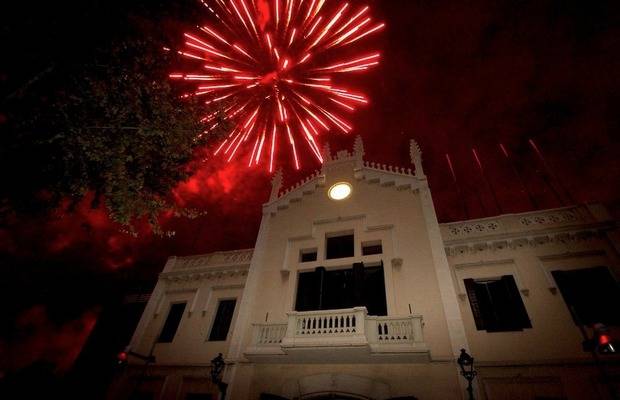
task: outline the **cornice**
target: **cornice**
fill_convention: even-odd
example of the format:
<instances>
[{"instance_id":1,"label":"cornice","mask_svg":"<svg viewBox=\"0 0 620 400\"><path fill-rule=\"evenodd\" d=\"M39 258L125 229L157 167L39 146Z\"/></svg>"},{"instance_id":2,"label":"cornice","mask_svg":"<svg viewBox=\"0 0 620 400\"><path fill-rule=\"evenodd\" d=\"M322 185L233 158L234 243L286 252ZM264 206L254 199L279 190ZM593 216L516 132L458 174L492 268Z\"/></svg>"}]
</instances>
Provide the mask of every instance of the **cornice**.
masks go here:
<instances>
[{"instance_id":1,"label":"cornice","mask_svg":"<svg viewBox=\"0 0 620 400\"><path fill-rule=\"evenodd\" d=\"M162 272L159 276L160 279L169 282L180 282L197 281L215 279L220 279L225 277L246 276L250 267L249 263L247 264L220 266L213 267L212 266L181 270L181 271Z\"/></svg>"},{"instance_id":2,"label":"cornice","mask_svg":"<svg viewBox=\"0 0 620 400\"><path fill-rule=\"evenodd\" d=\"M477 238L469 240L462 240L455 242L445 243L445 249L446 253L449 257L453 257L490 251L492 252L510 249L514 250L528 247L533 248L546 246L575 244L592 240L601 239L605 238L605 233L612 228L607 224L592 224L587 226L582 226L581 229L570 228L560 228L544 231L516 233L508 235L499 235L495 237Z\"/></svg>"},{"instance_id":3,"label":"cornice","mask_svg":"<svg viewBox=\"0 0 620 400\"><path fill-rule=\"evenodd\" d=\"M597 237L602 237L605 233L616 229L616 223L611 219L597 217L590 206L575 206L516 214L507 214L494 217L449 223L440 225L446 251L449 256L488 250L501 250L505 248L521 248L525 246L539 246L547 244L572 243Z\"/></svg>"}]
</instances>

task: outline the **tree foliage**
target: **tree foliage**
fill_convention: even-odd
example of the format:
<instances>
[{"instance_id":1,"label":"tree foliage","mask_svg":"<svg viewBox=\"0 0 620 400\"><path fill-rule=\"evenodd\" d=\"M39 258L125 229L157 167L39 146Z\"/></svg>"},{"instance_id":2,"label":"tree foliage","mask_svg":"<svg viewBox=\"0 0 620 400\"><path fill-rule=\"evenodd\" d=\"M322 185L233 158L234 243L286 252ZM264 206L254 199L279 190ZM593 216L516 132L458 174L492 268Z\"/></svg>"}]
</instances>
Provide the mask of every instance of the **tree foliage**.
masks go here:
<instances>
[{"instance_id":1,"label":"tree foliage","mask_svg":"<svg viewBox=\"0 0 620 400\"><path fill-rule=\"evenodd\" d=\"M36 83L36 91L31 88L6 104L7 120L1 127L0 165L6 186L1 192L4 212L40 210L42 206L55 207L66 197L77 203L89 193L94 193L93 206L106 205L111 219L131 229L136 219L147 218L153 227L158 227L157 220L162 211L174 208L169 196L172 189L190 173L188 164L197 148L204 144L204 126L199 120L205 111L198 99L180 99L179 88L170 86L167 76L172 55L161 50L161 45L145 38L123 40L98 53L89 63L54 70Z\"/></svg>"}]
</instances>

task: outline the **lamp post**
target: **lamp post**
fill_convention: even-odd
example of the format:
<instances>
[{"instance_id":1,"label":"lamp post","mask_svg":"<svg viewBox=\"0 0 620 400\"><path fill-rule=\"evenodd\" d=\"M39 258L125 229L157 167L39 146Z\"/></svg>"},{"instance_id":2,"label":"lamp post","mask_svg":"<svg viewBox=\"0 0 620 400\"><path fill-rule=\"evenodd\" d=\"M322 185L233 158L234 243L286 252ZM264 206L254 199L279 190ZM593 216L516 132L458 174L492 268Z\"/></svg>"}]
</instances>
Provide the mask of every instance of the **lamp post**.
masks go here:
<instances>
[{"instance_id":1,"label":"lamp post","mask_svg":"<svg viewBox=\"0 0 620 400\"><path fill-rule=\"evenodd\" d=\"M211 360L211 369L210 373L212 382L217 386L220 393L220 400L224 400L226 395L227 384L223 382L221 376L223 371L225 367L225 362L222 353L219 353L215 358Z\"/></svg>"},{"instance_id":2,"label":"lamp post","mask_svg":"<svg viewBox=\"0 0 620 400\"><path fill-rule=\"evenodd\" d=\"M467 353L465 349L461 349L461 353L457 361L457 362L461 369L461 374L468 382L467 391L469 396L469 400L474 400L472 382L476 376L478 372L474 370L474 358Z\"/></svg>"}]
</instances>

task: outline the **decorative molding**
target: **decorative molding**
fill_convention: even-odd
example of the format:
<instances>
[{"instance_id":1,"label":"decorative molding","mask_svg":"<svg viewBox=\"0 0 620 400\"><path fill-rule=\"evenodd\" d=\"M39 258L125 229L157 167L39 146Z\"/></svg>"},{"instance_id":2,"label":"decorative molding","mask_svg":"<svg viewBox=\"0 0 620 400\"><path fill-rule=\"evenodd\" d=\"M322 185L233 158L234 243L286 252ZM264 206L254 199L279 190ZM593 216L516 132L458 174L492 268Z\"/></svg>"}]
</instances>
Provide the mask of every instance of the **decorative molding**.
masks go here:
<instances>
[{"instance_id":1,"label":"decorative molding","mask_svg":"<svg viewBox=\"0 0 620 400\"><path fill-rule=\"evenodd\" d=\"M279 168L272 178L272 188L269 201L273 201L277 199L282 186L283 179L283 175L282 168Z\"/></svg>"},{"instance_id":2,"label":"decorative molding","mask_svg":"<svg viewBox=\"0 0 620 400\"><path fill-rule=\"evenodd\" d=\"M363 159L365 154L364 145L361 136L357 135L354 142L353 151L353 156L355 160L355 172L354 174L355 178L359 180L363 175L358 173L363 166Z\"/></svg>"},{"instance_id":3,"label":"decorative molding","mask_svg":"<svg viewBox=\"0 0 620 400\"><path fill-rule=\"evenodd\" d=\"M249 263L248 265L236 265L200 268L187 271L181 271L165 272L160 274L160 279L170 284L185 283L193 281L198 281L228 277L233 277L238 276L242 277L247 275L249 267Z\"/></svg>"},{"instance_id":4,"label":"decorative molding","mask_svg":"<svg viewBox=\"0 0 620 400\"><path fill-rule=\"evenodd\" d=\"M415 167L415 176L420 179L424 179L425 175L423 170L422 159L422 152L417 142L413 138L410 141L410 154L411 162Z\"/></svg>"},{"instance_id":5,"label":"decorative molding","mask_svg":"<svg viewBox=\"0 0 620 400\"><path fill-rule=\"evenodd\" d=\"M485 252L497 252L508 249L514 250L520 248L529 247L533 248L550 246L555 245L573 245L577 243L586 242L595 239L600 238L603 232L596 231L586 227L584 230L568 232L564 231L553 233L548 233L541 235L532 236L525 233L521 236L514 235L515 237L492 241L476 241L474 240L466 242L460 241L453 244L448 243L445 247L446 254L450 257L454 257Z\"/></svg>"},{"instance_id":6,"label":"decorative molding","mask_svg":"<svg viewBox=\"0 0 620 400\"><path fill-rule=\"evenodd\" d=\"M391 260L391 264L393 268L398 269L402 268L403 260L402 258L392 258Z\"/></svg>"},{"instance_id":7,"label":"decorative molding","mask_svg":"<svg viewBox=\"0 0 620 400\"><path fill-rule=\"evenodd\" d=\"M222 267L244 265L249 265L251 261L254 249L242 249L240 250L216 252L202 255L183 257L175 257L171 267L164 270L164 274L173 271L195 269L208 267L212 268L217 267Z\"/></svg>"},{"instance_id":8,"label":"decorative molding","mask_svg":"<svg viewBox=\"0 0 620 400\"><path fill-rule=\"evenodd\" d=\"M583 218L577 213L577 207L573 208L570 208L559 211L540 213L533 215L526 215L519 218L519 222L524 226L537 225L547 225L563 223L569 223L580 222Z\"/></svg>"},{"instance_id":9,"label":"decorative molding","mask_svg":"<svg viewBox=\"0 0 620 400\"><path fill-rule=\"evenodd\" d=\"M330 146L328 142L325 142L325 143L321 152L321 156L323 160L323 164L324 163L331 161L332 161L332 156Z\"/></svg>"},{"instance_id":10,"label":"decorative molding","mask_svg":"<svg viewBox=\"0 0 620 400\"><path fill-rule=\"evenodd\" d=\"M579 232L587 238L589 231L598 235L604 232L615 229L614 223L609 221L599 221L594 219L586 206L569 207L515 214L507 214L495 217L464 221L444 224L439 224L444 241L448 247L464 244L476 240L511 240L527 238L532 239L542 245L547 240L546 236L554 235L557 242L569 242L573 240L572 236Z\"/></svg>"},{"instance_id":11,"label":"decorative molding","mask_svg":"<svg viewBox=\"0 0 620 400\"><path fill-rule=\"evenodd\" d=\"M383 187L393 187L399 191L411 191L416 194L420 187L420 177L424 177L423 172L415 173L410 169L364 161L364 149L362 140L359 136L355 141L352 153L346 150L338 151L334 158L327 143L322 151L323 163L321 171L316 171L285 190L281 192L281 178L277 173L272 180L273 187L269 202L263 205L263 215L274 215L279 211L289 208L290 204L303 201L303 196L313 194L320 188L325 187L326 175L339 171L346 171L350 170L357 181L365 181L369 183L377 183ZM421 158L420 165L415 167L421 172ZM277 188L278 194L273 195Z\"/></svg>"},{"instance_id":12,"label":"decorative molding","mask_svg":"<svg viewBox=\"0 0 620 400\"><path fill-rule=\"evenodd\" d=\"M365 232L382 231L392 230L394 227L394 225L392 224L386 224L384 225L366 226L364 230Z\"/></svg>"},{"instance_id":13,"label":"decorative molding","mask_svg":"<svg viewBox=\"0 0 620 400\"><path fill-rule=\"evenodd\" d=\"M313 221L313 225L321 225L325 224L336 223L345 221L349 221L358 220L366 218L366 214L357 214L359 215L343 216L339 216L334 218L330 218L318 220Z\"/></svg>"}]
</instances>

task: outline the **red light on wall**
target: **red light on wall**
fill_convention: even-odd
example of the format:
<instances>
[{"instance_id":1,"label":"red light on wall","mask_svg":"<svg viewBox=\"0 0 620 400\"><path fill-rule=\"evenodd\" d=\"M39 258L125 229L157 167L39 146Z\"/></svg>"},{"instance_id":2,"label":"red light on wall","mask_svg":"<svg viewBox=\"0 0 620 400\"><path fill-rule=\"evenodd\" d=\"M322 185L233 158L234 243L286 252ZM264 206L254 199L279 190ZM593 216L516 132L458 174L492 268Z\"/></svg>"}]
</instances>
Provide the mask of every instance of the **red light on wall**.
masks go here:
<instances>
[{"instance_id":1,"label":"red light on wall","mask_svg":"<svg viewBox=\"0 0 620 400\"><path fill-rule=\"evenodd\" d=\"M119 363L123 363L123 362L127 361L128 356L127 352L123 352L125 351L121 352L117 355L117 360L118 358Z\"/></svg>"},{"instance_id":2,"label":"red light on wall","mask_svg":"<svg viewBox=\"0 0 620 400\"><path fill-rule=\"evenodd\" d=\"M608 345L611 341L609 335L605 334L600 334L598 338L599 345L602 346Z\"/></svg>"}]
</instances>

